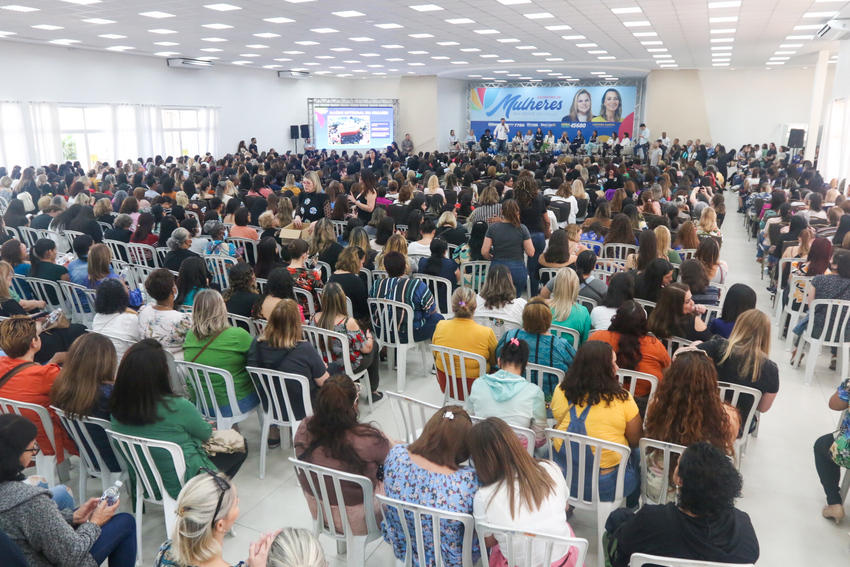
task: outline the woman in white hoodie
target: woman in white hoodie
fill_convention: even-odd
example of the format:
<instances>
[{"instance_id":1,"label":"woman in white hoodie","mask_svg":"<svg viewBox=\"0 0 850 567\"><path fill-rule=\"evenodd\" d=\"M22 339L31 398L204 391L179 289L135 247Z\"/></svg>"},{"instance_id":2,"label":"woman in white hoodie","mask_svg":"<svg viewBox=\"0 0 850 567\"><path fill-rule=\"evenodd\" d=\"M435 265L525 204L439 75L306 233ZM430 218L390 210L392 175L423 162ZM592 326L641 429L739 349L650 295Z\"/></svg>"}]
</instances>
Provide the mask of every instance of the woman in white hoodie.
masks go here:
<instances>
[{"instance_id":1,"label":"woman in white hoodie","mask_svg":"<svg viewBox=\"0 0 850 567\"><path fill-rule=\"evenodd\" d=\"M535 446L539 447L546 443L543 432L547 426L544 394L540 387L526 380L524 376L529 357L529 347L525 340L514 338L506 342L501 352L498 363L500 369L496 373L486 375L474 381L469 395L468 406L469 413L478 417L498 417L510 425L531 428L536 434Z\"/></svg>"}]
</instances>

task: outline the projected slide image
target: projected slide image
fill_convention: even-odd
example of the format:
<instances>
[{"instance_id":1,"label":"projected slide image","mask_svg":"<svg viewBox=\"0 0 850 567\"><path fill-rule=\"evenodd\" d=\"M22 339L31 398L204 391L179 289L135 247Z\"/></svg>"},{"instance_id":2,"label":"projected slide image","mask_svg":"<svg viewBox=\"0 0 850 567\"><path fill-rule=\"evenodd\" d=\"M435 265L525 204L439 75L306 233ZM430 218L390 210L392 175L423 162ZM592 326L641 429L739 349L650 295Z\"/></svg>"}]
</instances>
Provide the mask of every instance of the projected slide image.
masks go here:
<instances>
[{"instance_id":1,"label":"projected slide image","mask_svg":"<svg viewBox=\"0 0 850 567\"><path fill-rule=\"evenodd\" d=\"M365 150L373 147L381 149L391 144L394 139L394 109L390 107L324 107L314 109L314 121L315 143L318 149L324 148L342 150Z\"/></svg>"}]
</instances>

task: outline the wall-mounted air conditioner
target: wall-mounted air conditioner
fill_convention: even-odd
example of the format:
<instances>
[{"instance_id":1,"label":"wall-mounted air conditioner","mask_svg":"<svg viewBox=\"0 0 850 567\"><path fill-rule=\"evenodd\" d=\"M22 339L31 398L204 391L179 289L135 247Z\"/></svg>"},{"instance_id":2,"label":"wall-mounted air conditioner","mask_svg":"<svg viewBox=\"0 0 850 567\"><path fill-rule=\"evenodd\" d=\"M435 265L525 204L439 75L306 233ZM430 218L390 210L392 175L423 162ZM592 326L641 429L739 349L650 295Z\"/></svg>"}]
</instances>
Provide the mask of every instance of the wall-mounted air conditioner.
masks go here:
<instances>
[{"instance_id":1,"label":"wall-mounted air conditioner","mask_svg":"<svg viewBox=\"0 0 850 567\"><path fill-rule=\"evenodd\" d=\"M311 78L311 73L308 71L282 70L278 71L278 78L291 79L307 79Z\"/></svg>"},{"instance_id":2,"label":"wall-mounted air conditioner","mask_svg":"<svg viewBox=\"0 0 850 567\"><path fill-rule=\"evenodd\" d=\"M850 38L850 19L833 19L826 23L817 33L817 38L829 41L836 40L841 40Z\"/></svg>"},{"instance_id":3,"label":"wall-mounted air conditioner","mask_svg":"<svg viewBox=\"0 0 850 567\"><path fill-rule=\"evenodd\" d=\"M203 69L210 68L213 66L212 62L199 59L177 58L168 58L167 63L168 67L188 69Z\"/></svg>"}]
</instances>

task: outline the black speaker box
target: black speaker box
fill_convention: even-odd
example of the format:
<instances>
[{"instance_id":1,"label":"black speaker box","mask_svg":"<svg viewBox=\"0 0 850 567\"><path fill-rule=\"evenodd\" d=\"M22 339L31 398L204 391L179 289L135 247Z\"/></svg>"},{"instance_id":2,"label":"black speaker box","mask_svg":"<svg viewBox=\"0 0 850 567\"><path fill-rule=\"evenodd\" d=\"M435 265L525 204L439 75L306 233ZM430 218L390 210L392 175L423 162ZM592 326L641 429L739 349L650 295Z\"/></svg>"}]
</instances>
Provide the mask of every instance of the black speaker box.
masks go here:
<instances>
[{"instance_id":1,"label":"black speaker box","mask_svg":"<svg viewBox=\"0 0 850 567\"><path fill-rule=\"evenodd\" d=\"M300 125L300 132L301 138L305 138L305 139L310 137L310 130L309 125L305 124L301 124L303 125Z\"/></svg>"},{"instance_id":2,"label":"black speaker box","mask_svg":"<svg viewBox=\"0 0 850 567\"><path fill-rule=\"evenodd\" d=\"M290 128L290 135L291 139L295 140L299 139L299 127L296 125L291 125Z\"/></svg>"},{"instance_id":3,"label":"black speaker box","mask_svg":"<svg viewBox=\"0 0 850 567\"><path fill-rule=\"evenodd\" d=\"M789 132L788 147L793 148L800 148L804 147L805 130L801 129L791 129Z\"/></svg>"}]
</instances>

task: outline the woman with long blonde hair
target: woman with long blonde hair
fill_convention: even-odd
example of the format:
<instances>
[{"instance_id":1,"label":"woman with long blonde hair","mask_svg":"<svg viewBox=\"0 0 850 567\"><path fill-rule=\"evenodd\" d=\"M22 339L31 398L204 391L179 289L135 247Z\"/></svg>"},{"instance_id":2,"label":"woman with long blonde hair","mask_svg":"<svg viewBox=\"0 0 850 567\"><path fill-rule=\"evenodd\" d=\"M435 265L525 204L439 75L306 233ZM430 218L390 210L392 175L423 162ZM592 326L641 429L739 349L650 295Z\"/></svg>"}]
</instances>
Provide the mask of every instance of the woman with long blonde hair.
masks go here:
<instances>
[{"instance_id":1,"label":"woman with long blonde hair","mask_svg":"<svg viewBox=\"0 0 850 567\"><path fill-rule=\"evenodd\" d=\"M575 179L572 183L571 190L573 196L577 199L587 199L587 194L585 190L585 182L581 179ZM587 176L586 170L583 170L584 177L588 177Z\"/></svg>"},{"instance_id":2,"label":"woman with long blonde hair","mask_svg":"<svg viewBox=\"0 0 850 567\"><path fill-rule=\"evenodd\" d=\"M715 210L709 207L704 209L697 224L697 236L706 236L717 237L722 241L722 234L717 224L717 215Z\"/></svg>"},{"instance_id":3,"label":"woman with long blonde hair","mask_svg":"<svg viewBox=\"0 0 850 567\"><path fill-rule=\"evenodd\" d=\"M95 244L90 248L87 259L87 275L84 279L83 284L90 289L96 289L105 278L118 278L119 276L115 273L110 264L112 260L112 255L108 246L104 244Z\"/></svg>"},{"instance_id":4,"label":"woman with long blonde hair","mask_svg":"<svg viewBox=\"0 0 850 567\"><path fill-rule=\"evenodd\" d=\"M681 264L681 257L676 251L671 248L671 234L669 229L663 225L659 225L654 230L656 238L657 257L666 259L672 264Z\"/></svg>"},{"instance_id":5,"label":"woman with long blonde hair","mask_svg":"<svg viewBox=\"0 0 850 567\"><path fill-rule=\"evenodd\" d=\"M437 175L431 175L428 180L426 188L423 194L430 196L430 195L441 194L445 199L445 194L443 190L440 186L439 179Z\"/></svg>"},{"instance_id":6,"label":"woman with long blonde hair","mask_svg":"<svg viewBox=\"0 0 850 567\"><path fill-rule=\"evenodd\" d=\"M756 409L763 414L771 408L779 388L779 377L777 364L769 358L771 335L770 320L766 314L756 309L752 309L745 312L738 317L728 340L718 337L700 344L697 348L706 352L716 365L719 380L757 389L762 392L762 397ZM752 397L742 396L737 405L743 417L747 416L753 403Z\"/></svg>"},{"instance_id":7,"label":"woman with long blonde hair","mask_svg":"<svg viewBox=\"0 0 850 567\"><path fill-rule=\"evenodd\" d=\"M554 286L551 296L548 301L553 317L552 324L567 327L579 332L579 343L572 346L577 347L588 339L590 328L590 315L585 307L577 303L580 286L579 279L574 270L567 268L562 268L554 278Z\"/></svg>"},{"instance_id":8,"label":"woman with long blonde hair","mask_svg":"<svg viewBox=\"0 0 850 567\"><path fill-rule=\"evenodd\" d=\"M406 239L400 234L394 234L389 238L382 251L376 258L375 262L377 269L384 270L384 258L388 252L400 252L406 259L409 266L404 273L409 274L418 271L418 266L412 259L408 257L408 244Z\"/></svg>"}]
</instances>

